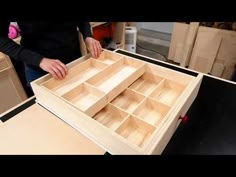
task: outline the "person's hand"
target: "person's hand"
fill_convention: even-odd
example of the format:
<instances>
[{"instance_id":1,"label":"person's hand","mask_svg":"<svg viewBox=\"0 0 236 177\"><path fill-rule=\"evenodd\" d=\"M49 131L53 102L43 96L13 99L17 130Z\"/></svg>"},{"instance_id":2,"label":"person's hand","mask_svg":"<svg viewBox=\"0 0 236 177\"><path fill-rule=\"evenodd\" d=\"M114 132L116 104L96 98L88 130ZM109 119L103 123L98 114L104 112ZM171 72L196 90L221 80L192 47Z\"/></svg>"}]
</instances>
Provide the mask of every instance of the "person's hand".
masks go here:
<instances>
[{"instance_id":1,"label":"person's hand","mask_svg":"<svg viewBox=\"0 0 236 177\"><path fill-rule=\"evenodd\" d=\"M102 50L102 48L100 42L91 37L87 37L85 40L86 45L93 58L98 58Z\"/></svg>"},{"instance_id":2,"label":"person's hand","mask_svg":"<svg viewBox=\"0 0 236 177\"><path fill-rule=\"evenodd\" d=\"M64 64L59 60L51 59L47 58L43 58L41 61L39 66L45 71L50 73L53 77L53 78L58 79L63 79L66 75L68 70L66 65Z\"/></svg>"}]
</instances>

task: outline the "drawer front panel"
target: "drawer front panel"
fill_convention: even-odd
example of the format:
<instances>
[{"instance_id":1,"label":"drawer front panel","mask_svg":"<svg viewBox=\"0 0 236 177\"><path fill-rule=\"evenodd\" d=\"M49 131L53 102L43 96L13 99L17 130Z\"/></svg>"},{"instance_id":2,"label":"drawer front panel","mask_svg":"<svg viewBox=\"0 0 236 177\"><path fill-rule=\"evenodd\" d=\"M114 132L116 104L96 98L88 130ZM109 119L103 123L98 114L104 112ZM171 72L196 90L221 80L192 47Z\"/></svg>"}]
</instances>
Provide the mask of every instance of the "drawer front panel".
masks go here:
<instances>
[{"instance_id":1,"label":"drawer front panel","mask_svg":"<svg viewBox=\"0 0 236 177\"><path fill-rule=\"evenodd\" d=\"M56 81L49 75L44 76L31 83L34 92L39 103L47 109L55 114L74 128L82 133L112 154L160 154L175 131L179 123L178 118L186 113L196 96L201 82L202 75L200 73L197 77L176 71L120 54L104 50L99 58L95 60L89 56L83 57L69 66L69 75L64 80ZM83 59L83 63L78 61Z\"/></svg>"}]
</instances>

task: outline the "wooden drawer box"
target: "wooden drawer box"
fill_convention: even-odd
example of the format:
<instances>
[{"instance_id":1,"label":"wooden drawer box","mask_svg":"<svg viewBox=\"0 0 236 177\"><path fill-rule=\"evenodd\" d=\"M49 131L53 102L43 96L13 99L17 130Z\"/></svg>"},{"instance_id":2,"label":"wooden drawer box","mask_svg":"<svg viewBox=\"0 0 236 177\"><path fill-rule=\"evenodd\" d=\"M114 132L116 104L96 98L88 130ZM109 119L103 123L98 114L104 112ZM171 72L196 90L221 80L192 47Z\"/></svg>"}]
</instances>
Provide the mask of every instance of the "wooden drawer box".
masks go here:
<instances>
[{"instance_id":1,"label":"wooden drawer box","mask_svg":"<svg viewBox=\"0 0 236 177\"><path fill-rule=\"evenodd\" d=\"M92 140L112 154L161 154L179 123L179 117L184 116L197 95L202 79L202 74L198 74L196 77L179 72L120 54L104 50L98 59L94 59L89 55L68 64L69 72L65 79L61 80L55 80L49 74L36 80L31 83L34 92L36 96L37 102Z\"/></svg>"}]
</instances>

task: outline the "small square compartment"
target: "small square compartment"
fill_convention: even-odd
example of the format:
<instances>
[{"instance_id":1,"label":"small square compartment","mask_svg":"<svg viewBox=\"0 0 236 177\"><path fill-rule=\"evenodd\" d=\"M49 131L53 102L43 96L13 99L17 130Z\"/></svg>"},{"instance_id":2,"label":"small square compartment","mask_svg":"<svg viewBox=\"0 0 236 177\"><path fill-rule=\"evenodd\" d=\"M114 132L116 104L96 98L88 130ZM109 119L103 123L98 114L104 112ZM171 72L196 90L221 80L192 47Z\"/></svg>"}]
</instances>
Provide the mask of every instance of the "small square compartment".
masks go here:
<instances>
[{"instance_id":1,"label":"small square compartment","mask_svg":"<svg viewBox=\"0 0 236 177\"><path fill-rule=\"evenodd\" d=\"M86 113L87 115L92 116L94 115L104 107L107 103L107 101L104 93L99 90L98 90L92 86L89 85L85 83L82 84L76 87L62 96L62 97L68 101L80 110Z\"/></svg>"},{"instance_id":2,"label":"small square compartment","mask_svg":"<svg viewBox=\"0 0 236 177\"><path fill-rule=\"evenodd\" d=\"M161 78L160 77L147 72L145 72L142 76L133 83L129 88L138 92L145 95L149 95L153 90L160 82L163 79Z\"/></svg>"},{"instance_id":3,"label":"small square compartment","mask_svg":"<svg viewBox=\"0 0 236 177\"><path fill-rule=\"evenodd\" d=\"M130 116L129 118L125 120L122 124L116 131L117 133L135 145L136 145L141 148L145 146L149 138L155 130L155 127L152 126L133 116Z\"/></svg>"},{"instance_id":4,"label":"small square compartment","mask_svg":"<svg viewBox=\"0 0 236 177\"><path fill-rule=\"evenodd\" d=\"M150 97L159 101L160 102L165 104L169 106L172 106L181 94L185 88L185 86L180 84L173 81L167 80L163 80L151 94Z\"/></svg>"},{"instance_id":5,"label":"small square compartment","mask_svg":"<svg viewBox=\"0 0 236 177\"><path fill-rule=\"evenodd\" d=\"M114 99L114 100L110 103L113 104L118 107L119 107L124 110L128 112L128 113L132 113L137 107L139 103L145 99L145 96L142 95L129 89L127 89L124 91Z\"/></svg>"},{"instance_id":6,"label":"small square compartment","mask_svg":"<svg viewBox=\"0 0 236 177\"><path fill-rule=\"evenodd\" d=\"M128 115L129 114L125 112L110 104L109 104L105 107L93 117L95 120L107 127L113 130L117 129L117 127L119 127L121 123Z\"/></svg>"},{"instance_id":7,"label":"small square compartment","mask_svg":"<svg viewBox=\"0 0 236 177\"><path fill-rule=\"evenodd\" d=\"M106 64L110 65L114 63L123 57L116 53L107 51L103 51L97 59L98 60Z\"/></svg>"},{"instance_id":8,"label":"small square compartment","mask_svg":"<svg viewBox=\"0 0 236 177\"><path fill-rule=\"evenodd\" d=\"M149 98L148 97L145 101L140 104L134 112L133 114L138 117L142 119L146 122L152 125L157 126L158 126L162 119L163 119L170 109L171 108L157 101L153 100Z\"/></svg>"},{"instance_id":9,"label":"small square compartment","mask_svg":"<svg viewBox=\"0 0 236 177\"><path fill-rule=\"evenodd\" d=\"M62 95L72 89L78 85L82 83L86 80L95 75L107 66L107 65L94 59L89 59L87 60L82 62L74 66L68 70L68 73L66 77L62 80L57 80L53 78L52 78L41 84L45 87L58 94L58 95Z\"/></svg>"}]
</instances>

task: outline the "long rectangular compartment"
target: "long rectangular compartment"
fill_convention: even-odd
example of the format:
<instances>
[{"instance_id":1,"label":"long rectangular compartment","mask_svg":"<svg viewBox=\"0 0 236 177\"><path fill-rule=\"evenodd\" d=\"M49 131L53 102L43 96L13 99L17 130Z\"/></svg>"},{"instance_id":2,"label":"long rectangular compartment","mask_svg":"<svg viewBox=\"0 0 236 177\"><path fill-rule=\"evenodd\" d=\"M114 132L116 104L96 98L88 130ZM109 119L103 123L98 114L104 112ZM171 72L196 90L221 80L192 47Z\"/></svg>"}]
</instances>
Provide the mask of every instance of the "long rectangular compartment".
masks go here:
<instances>
[{"instance_id":1,"label":"long rectangular compartment","mask_svg":"<svg viewBox=\"0 0 236 177\"><path fill-rule=\"evenodd\" d=\"M92 85L107 94L108 100L109 102L113 99L131 84L143 74L145 70L145 64L141 62L137 61L134 61L128 58L124 58L119 60L105 69L101 72L88 80L86 82Z\"/></svg>"},{"instance_id":2,"label":"long rectangular compartment","mask_svg":"<svg viewBox=\"0 0 236 177\"><path fill-rule=\"evenodd\" d=\"M67 75L65 79L61 80L57 80L53 78L51 78L47 81L41 84L43 86L50 90L59 95L62 95L68 91L72 89L78 85L82 83L86 80L100 72L103 69L109 65L107 65L97 60L93 59L88 59L80 64L75 66L70 69L69 70Z\"/></svg>"}]
</instances>

